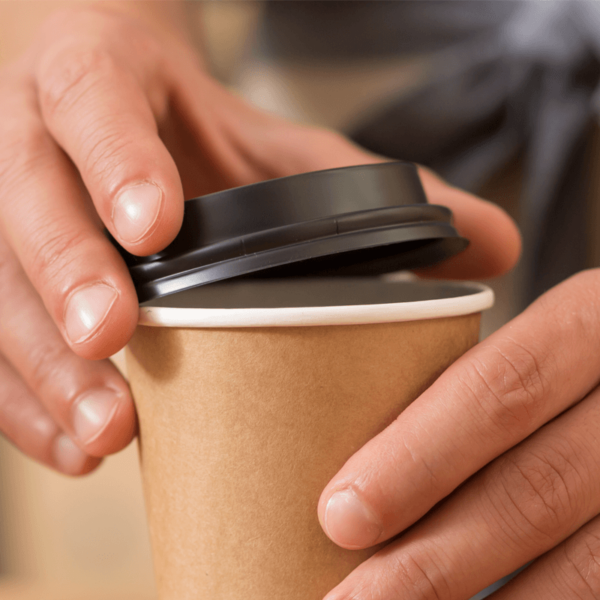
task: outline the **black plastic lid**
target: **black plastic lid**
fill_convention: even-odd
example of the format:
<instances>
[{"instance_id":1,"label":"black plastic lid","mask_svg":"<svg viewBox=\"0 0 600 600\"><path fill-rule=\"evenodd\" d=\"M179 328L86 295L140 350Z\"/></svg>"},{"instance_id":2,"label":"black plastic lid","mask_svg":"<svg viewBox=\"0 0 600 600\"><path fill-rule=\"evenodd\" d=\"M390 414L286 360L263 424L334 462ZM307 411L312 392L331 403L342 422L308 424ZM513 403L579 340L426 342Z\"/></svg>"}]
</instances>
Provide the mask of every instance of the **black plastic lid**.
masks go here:
<instances>
[{"instance_id":1,"label":"black plastic lid","mask_svg":"<svg viewBox=\"0 0 600 600\"><path fill-rule=\"evenodd\" d=\"M451 211L445 207L428 204L415 166L405 162L388 162L314 172L266 181L195 198L185 203L183 227L177 237L163 252L147 257L136 257L117 245L128 266L141 302L221 280L242 277L291 277L327 275L344 276L371 275L432 265L463 250L469 243L453 228Z\"/></svg>"}]
</instances>

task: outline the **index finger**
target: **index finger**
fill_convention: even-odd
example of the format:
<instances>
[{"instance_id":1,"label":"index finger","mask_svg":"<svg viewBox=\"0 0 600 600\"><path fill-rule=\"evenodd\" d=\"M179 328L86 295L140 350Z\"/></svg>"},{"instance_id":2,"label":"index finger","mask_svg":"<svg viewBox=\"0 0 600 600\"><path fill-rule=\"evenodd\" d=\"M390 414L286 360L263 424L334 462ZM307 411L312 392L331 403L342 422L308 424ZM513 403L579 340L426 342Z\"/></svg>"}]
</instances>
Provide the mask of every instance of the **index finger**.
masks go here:
<instances>
[{"instance_id":1,"label":"index finger","mask_svg":"<svg viewBox=\"0 0 600 600\"><path fill-rule=\"evenodd\" d=\"M354 455L326 487L319 502L319 517L325 531L334 542L346 548L364 548L389 539L416 521L477 471L582 398L598 384L600 369L600 316L596 300L600 291L600 272L590 271L575 276L541 298L520 316L468 352L454 364L386 429Z\"/></svg>"},{"instance_id":2,"label":"index finger","mask_svg":"<svg viewBox=\"0 0 600 600\"><path fill-rule=\"evenodd\" d=\"M92 359L106 358L124 346L135 329L138 313L135 289L122 259L91 218L73 167L45 130L36 111L36 101L32 87L8 80L3 82L0 98L2 111L7 118L0 121L0 133L3 144L0 153L0 227L6 240L68 343L81 356Z\"/></svg>"},{"instance_id":3,"label":"index finger","mask_svg":"<svg viewBox=\"0 0 600 600\"><path fill-rule=\"evenodd\" d=\"M75 164L102 220L118 242L133 254L142 255L158 252L171 242L179 230L183 217L183 191L178 171L173 159L159 136L154 111L167 94L160 82L161 57L158 49L145 31L138 31L135 24L114 15L98 12L77 15L86 34L85 24L102 31L102 25L108 32L100 41L88 39L89 35L78 37L70 30L66 42L61 46L55 44L39 58L35 73L39 105L44 122L54 138ZM64 29L64 23L59 19L55 26Z\"/></svg>"}]
</instances>

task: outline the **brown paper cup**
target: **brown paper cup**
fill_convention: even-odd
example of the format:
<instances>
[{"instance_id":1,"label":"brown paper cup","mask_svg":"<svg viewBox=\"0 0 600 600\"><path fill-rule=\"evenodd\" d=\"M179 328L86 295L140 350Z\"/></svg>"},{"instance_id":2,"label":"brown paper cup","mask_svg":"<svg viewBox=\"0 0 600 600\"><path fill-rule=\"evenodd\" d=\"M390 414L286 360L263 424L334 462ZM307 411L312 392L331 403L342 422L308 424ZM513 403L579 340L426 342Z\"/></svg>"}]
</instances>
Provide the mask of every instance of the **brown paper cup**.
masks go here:
<instances>
[{"instance_id":1,"label":"brown paper cup","mask_svg":"<svg viewBox=\"0 0 600 600\"><path fill-rule=\"evenodd\" d=\"M375 550L349 551L337 547L324 535L317 518L317 502L324 487L352 454L383 429L453 361L478 341L480 312L494 302L490 289L475 284L407 282L313 280L293 283L265 282L210 286L166 298L141 311L141 323L128 349L128 371L140 421L141 464L160 600L319 600Z\"/></svg>"}]
</instances>

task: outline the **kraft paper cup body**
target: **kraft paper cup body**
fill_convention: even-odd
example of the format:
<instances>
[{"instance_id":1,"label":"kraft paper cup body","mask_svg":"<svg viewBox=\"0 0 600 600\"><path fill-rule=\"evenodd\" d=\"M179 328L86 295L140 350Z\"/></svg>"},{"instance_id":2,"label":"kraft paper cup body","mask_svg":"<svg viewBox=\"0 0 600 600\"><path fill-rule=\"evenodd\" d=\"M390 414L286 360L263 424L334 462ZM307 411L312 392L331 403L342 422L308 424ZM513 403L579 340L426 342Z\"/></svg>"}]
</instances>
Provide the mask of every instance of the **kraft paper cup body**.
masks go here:
<instances>
[{"instance_id":1,"label":"kraft paper cup body","mask_svg":"<svg viewBox=\"0 0 600 600\"><path fill-rule=\"evenodd\" d=\"M128 372L139 416L141 457L146 503L160 600L320 600L359 564L378 550L350 551L339 548L325 536L317 519L317 502L324 487L355 451L391 423L442 371L478 341L480 313L494 302L491 290L475 284L402 283L324 280L283 284L276 282L229 284L163 299L154 306L141 308L141 323L128 349Z\"/></svg>"}]
</instances>

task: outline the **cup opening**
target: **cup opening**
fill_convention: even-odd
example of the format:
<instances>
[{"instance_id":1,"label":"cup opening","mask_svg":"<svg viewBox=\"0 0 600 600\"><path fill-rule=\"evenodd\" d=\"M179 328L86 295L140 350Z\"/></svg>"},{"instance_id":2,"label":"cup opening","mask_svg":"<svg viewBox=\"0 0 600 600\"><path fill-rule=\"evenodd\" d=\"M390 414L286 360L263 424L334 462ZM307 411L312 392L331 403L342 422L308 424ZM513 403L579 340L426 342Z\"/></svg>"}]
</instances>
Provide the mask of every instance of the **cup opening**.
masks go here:
<instances>
[{"instance_id":1,"label":"cup opening","mask_svg":"<svg viewBox=\"0 0 600 600\"><path fill-rule=\"evenodd\" d=\"M494 299L493 291L482 284L444 281L392 281L379 278L324 278L293 280L247 280L207 285L150 301L140 307L140 324L165 327L271 327L333 325L408 321L464 315L478 313L492 306Z\"/></svg>"}]
</instances>

